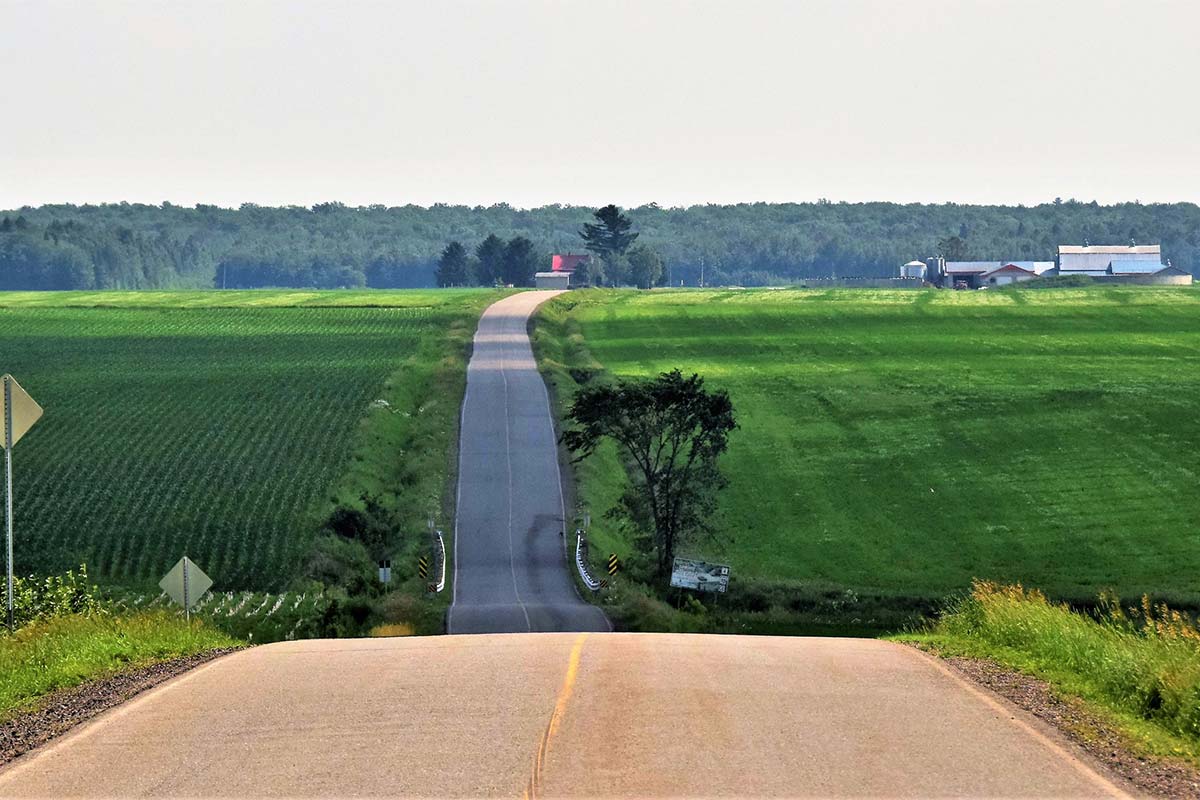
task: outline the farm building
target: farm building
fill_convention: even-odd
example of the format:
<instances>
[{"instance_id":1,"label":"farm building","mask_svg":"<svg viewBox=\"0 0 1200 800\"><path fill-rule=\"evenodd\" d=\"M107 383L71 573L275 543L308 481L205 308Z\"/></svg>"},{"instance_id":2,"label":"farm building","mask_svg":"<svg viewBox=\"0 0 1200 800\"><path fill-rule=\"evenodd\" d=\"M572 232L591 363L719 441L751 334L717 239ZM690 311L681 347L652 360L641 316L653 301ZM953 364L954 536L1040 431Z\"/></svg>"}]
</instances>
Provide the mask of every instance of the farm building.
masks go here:
<instances>
[{"instance_id":1,"label":"farm building","mask_svg":"<svg viewBox=\"0 0 1200 800\"><path fill-rule=\"evenodd\" d=\"M983 286L1014 282L1014 278L1019 275L1028 275L1019 279L1026 280L1038 277L1054 268L1054 262L1018 261L973 261L969 262L944 262L945 285L957 289L961 283L967 288L979 288ZM998 279L990 280L991 276Z\"/></svg>"},{"instance_id":2,"label":"farm building","mask_svg":"<svg viewBox=\"0 0 1200 800\"><path fill-rule=\"evenodd\" d=\"M1147 285L1190 285L1194 279L1190 273L1162 262L1160 245L1100 246L1065 246L1059 246L1059 263L1058 274L1063 275L1085 275L1106 283L1127 283Z\"/></svg>"},{"instance_id":3,"label":"farm building","mask_svg":"<svg viewBox=\"0 0 1200 800\"><path fill-rule=\"evenodd\" d=\"M551 257L551 272L561 272L572 273L582 265L590 264L591 256L586 254L553 254Z\"/></svg>"},{"instance_id":4,"label":"farm building","mask_svg":"<svg viewBox=\"0 0 1200 800\"><path fill-rule=\"evenodd\" d=\"M915 260L905 264L900 267L900 277L912 279L925 279L927 271L927 265L923 262Z\"/></svg>"},{"instance_id":5,"label":"farm building","mask_svg":"<svg viewBox=\"0 0 1200 800\"><path fill-rule=\"evenodd\" d=\"M1032 269L1026 268L1013 263L1009 263L997 269L982 275L981 280L985 281L987 285L1003 285L1035 279L1039 275Z\"/></svg>"},{"instance_id":6,"label":"farm building","mask_svg":"<svg viewBox=\"0 0 1200 800\"><path fill-rule=\"evenodd\" d=\"M1113 274L1108 270L1113 262L1152 264L1162 268L1160 245L1126 246L1102 245L1095 246L1087 245L1082 246L1062 245L1058 248L1058 267L1060 275L1089 275L1096 277Z\"/></svg>"},{"instance_id":7,"label":"farm building","mask_svg":"<svg viewBox=\"0 0 1200 800\"><path fill-rule=\"evenodd\" d=\"M535 274L535 287L539 289L566 289L570 288L570 284L571 272L563 271L551 271L547 272L539 272Z\"/></svg>"}]
</instances>

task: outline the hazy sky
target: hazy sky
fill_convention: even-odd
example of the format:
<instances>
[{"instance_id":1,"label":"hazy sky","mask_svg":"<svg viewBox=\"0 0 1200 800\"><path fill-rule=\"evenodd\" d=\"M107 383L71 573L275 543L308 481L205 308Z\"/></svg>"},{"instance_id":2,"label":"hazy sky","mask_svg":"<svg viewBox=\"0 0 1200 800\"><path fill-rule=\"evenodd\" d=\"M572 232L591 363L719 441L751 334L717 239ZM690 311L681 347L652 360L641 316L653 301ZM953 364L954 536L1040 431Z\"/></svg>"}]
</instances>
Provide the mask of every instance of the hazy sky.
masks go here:
<instances>
[{"instance_id":1,"label":"hazy sky","mask_svg":"<svg viewBox=\"0 0 1200 800\"><path fill-rule=\"evenodd\" d=\"M829 2L601 2L349 2L63 2L0 0L0 209L54 202L130 201L220 204L405 203L686 205L706 202L840 200L1035 203L1061 196L1087 200L1200 201L1200 2L845 0Z\"/></svg>"}]
</instances>

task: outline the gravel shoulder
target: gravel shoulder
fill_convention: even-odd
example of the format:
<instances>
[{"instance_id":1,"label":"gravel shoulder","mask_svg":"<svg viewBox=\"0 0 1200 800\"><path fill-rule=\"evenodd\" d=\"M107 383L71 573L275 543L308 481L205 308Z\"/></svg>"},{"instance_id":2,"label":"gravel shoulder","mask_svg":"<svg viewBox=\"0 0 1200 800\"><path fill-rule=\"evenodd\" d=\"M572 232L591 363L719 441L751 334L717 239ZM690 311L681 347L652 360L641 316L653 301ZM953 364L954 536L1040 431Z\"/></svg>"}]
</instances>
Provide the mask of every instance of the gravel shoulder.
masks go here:
<instances>
[{"instance_id":1,"label":"gravel shoulder","mask_svg":"<svg viewBox=\"0 0 1200 800\"><path fill-rule=\"evenodd\" d=\"M66 733L76 726L126 701L143 692L209 661L235 651L240 648L223 648L161 662L123 672L48 695L37 707L0 722L0 766Z\"/></svg>"},{"instance_id":2,"label":"gravel shoulder","mask_svg":"<svg viewBox=\"0 0 1200 800\"><path fill-rule=\"evenodd\" d=\"M1200 797L1200 770L1185 761L1137 755L1123 735L1111 725L1086 709L1081 701L1062 697L1047 682L989 660L931 654L972 682L1000 696L1053 727L1069 741L1115 775L1127 781L1148 796L1184 800Z\"/></svg>"}]
</instances>

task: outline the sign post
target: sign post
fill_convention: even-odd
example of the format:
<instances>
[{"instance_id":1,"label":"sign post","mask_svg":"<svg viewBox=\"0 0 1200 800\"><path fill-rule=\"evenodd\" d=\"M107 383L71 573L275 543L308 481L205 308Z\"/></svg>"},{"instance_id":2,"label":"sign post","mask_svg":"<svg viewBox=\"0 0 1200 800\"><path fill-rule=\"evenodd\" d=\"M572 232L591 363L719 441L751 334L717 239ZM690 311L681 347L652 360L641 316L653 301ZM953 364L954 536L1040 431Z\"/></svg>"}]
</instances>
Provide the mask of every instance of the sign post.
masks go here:
<instances>
[{"instance_id":1,"label":"sign post","mask_svg":"<svg viewBox=\"0 0 1200 800\"><path fill-rule=\"evenodd\" d=\"M6 595L7 623L10 633L14 628L14 573L12 455L13 446L43 414L42 408L25 392L11 375L5 374L0 379L3 384L0 406L0 413L3 417L3 443L5 454L5 516L7 591Z\"/></svg>"},{"instance_id":2,"label":"sign post","mask_svg":"<svg viewBox=\"0 0 1200 800\"><path fill-rule=\"evenodd\" d=\"M190 622L190 609L200 597L208 591L213 582L194 562L184 555L160 582L160 588L173 600L184 607L186 620Z\"/></svg>"}]
</instances>

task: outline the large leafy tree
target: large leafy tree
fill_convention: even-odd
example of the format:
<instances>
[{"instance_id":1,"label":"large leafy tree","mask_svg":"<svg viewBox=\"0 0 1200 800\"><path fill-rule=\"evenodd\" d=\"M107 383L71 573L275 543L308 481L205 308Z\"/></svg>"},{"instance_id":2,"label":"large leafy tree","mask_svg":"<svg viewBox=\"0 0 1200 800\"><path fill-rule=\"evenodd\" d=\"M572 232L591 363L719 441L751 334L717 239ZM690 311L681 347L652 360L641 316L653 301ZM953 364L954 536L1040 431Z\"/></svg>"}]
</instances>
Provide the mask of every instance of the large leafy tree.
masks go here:
<instances>
[{"instance_id":1,"label":"large leafy tree","mask_svg":"<svg viewBox=\"0 0 1200 800\"><path fill-rule=\"evenodd\" d=\"M615 205L610 204L594 212L595 223L585 223L580 233L588 250L604 261L608 268L610 281L616 282L621 272L620 266L622 258L640 234L631 230L633 222Z\"/></svg>"},{"instance_id":2,"label":"large leafy tree","mask_svg":"<svg viewBox=\"0 0 1200 800\"><path fill-rule=\"evenodd\" d=\"M452 241L444 249L439 260L436 275L436 279L440 287L461 286L469 285L471 279L469 258L466 249L460 242Z\"/></svg>"},{"instance_id":3,"label":"large leafy tree","mask_svg":"<svg viewBox=\"0 0 1200 800\"><path fill-rule=\"evenodd\" d=\"M568 416L573 426L562 434L562 443L580 460L591 455L605 438L613 440L633 464L632 483L619 508L631 521L650 528L646 546L654 557L658 577L669 576L677 545L685 538L705 531L716 504L716 493L727 484L716 463L726 448L729 434L736 426L732 404L726 391L708 391L698 374L685 378L678 369L651 380L627 380L584 387L575 397Z\"/></svg>"},{"instance_id":4,"label":"large leafy tree","mask_svg":"<svg viewBox=\"0 0 1200 800\"><path fill-rule=\"evenodd\" d=\"M663 259L657 250L644 244L640 244L630 249L627 259L629 266L629 277L632 283L639 288L648 289L662 282L664 270Z\"/></svg>"}]
</instances>

